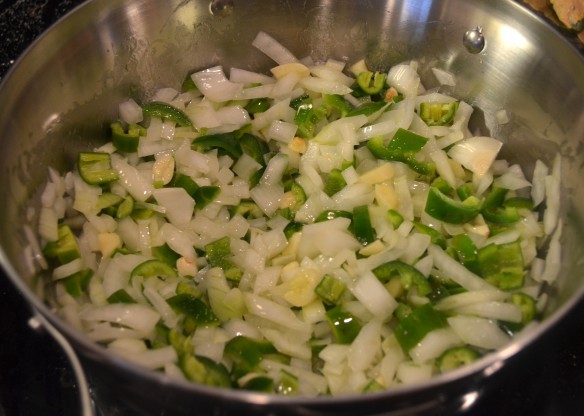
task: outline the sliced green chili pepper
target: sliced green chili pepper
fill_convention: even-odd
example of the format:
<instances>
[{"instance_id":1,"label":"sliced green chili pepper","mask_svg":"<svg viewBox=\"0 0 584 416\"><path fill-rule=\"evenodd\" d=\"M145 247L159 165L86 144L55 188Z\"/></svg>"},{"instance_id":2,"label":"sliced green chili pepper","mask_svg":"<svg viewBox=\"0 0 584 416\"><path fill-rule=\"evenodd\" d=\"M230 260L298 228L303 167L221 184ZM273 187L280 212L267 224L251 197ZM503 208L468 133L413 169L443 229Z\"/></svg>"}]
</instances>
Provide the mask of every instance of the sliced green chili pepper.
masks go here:
<instances>
[{"instance_id":1,"label":"sliced green chili pepper","mask_svg":"<svg viewBox=\"0 0 584 416\"><path fill-rule=\"evenodd\" d=\"M137 302L129 295L125 289L119 289L108 297L106 301L110 304L119 303L124 303L128 304L135 303Z\"/></svg>"},{"instance_id":2,"label":"sliced green chili pepper","mask_svg":"<svg viewBox=\"0 0 584 416\"><path fill-rule=\"evenodd\" d=\"M220 321L208 305L207 305L199 298L187 293L181 293L167 299L167 303L177 312L185 314L189 318L193 319L196 324L201 325L211 325L218 324Z\"/></svg>"},{"instance_id":3,"label":"sliced green chili pepper","mask_svg":"<svg viewBox=\"0 0 584 416\"><path fill-rule=\"evenodd\" d=\"M105 192L99 195L96 207L97 207L99 211L115 206L122 202L124 198L116 194L109 192Z\"/></svg>"},{"instance_id":4,"label":"sliced green chili pepper","mask_svg":"<svg viewBox=\"0 0 584 416\"><path fill-rule=\"evenodd\" d=\"M357 320L350 312L342 310L340 305L326 311L326 318L331 328L336 342L340 344L351 344L361 330L361 325Z\"/></svg>"},{"instance_id":5,"label":"sliced green chili pepper","mask_svg":"<svg viewBox=\"0 0 584 416\"><path fill-rule=\"evenodd\" d=\"M216 186L201 186L194 192L193 199L195 200L197 209L201 209L205 207L214 200L218 197L221 191L220 187Z\"/></svg>"},{"instance_id":6,"label":"sliced green chili pepper","mask_svg":"<svg viewBox=\"0 0 584 416\"><path fill-rule=\"evenodd\" d=\"M333 276L326 273L315 289L315 293L326 303L332 305L337 304L346 289L346 285L344 283Z\"/></svg>"},{"instance_id":7,"label":"sliced green chili pepper","mask_svg":"<svg viewBox=\"0 0 584 416\"><path fill-rule=\"evenodd\" d=\"M252 158L261 165L265 167L266 163L264 159L264 155L268 153L269 149L266 142L249 133L244 133L239 139L239 145L242 151Z\"/></svg>"},{"instance_id":8,"label":"sliced green chili pepper","mask_svg":"<svg viewBox=\"0 0 584 416\"><path fill-rule=\"evenodd\" d=\"M332 196L344 188L347 184L347 183L342 174L341 170L337 169L332 169L328 175L324 187L324 191L328 196Z\"/></svg>"},{"instance_id":9,"label":"sliced green chili pepper","mask_svg":"<svg viewBox=\"0 0 584 416\"><path fill-rule=\"evenodd\" d=\"M231 387L231 380L228 372L223 365L216 363L212 360L206 357L187 354L179 354L179 366L186 378L192 381L217 387L227 388Z\"/></svg>"},{"instance_id":10,"label":"sliced green chili pepper","mask_svg":"<svg viewBox=\"0 0 584 416\"><path fill-rule=\"evenodd\" d=\"M438 245L443 248L446 248L447 245L446 238L443 234L438 231L430 226L416 221L414 224L415 229L419 232L423 234L429 235L432 243Z\"/></svg>"},{"instance_id":11,"label":"sliced green chili pepper","mask_svg":"<svg viewBox=\"0 0 584 416\"><path fill-rule=\"evenodd\" d=\"M535 209L534 204L532 200L528 198L517 197L514 197L507 199L503 202L503 206L506 207L511 207L519 209L526 209L532 211Z\"/></svg>"},{"instance_id":12,"label":"sliced green chili pepper","mask_svg":"<svg viewBox=\"0 0 584 416\"><path fill-rule=\"evenodd\" d=\"M375 231L371 224L369 209L367 205L364 205L353 208L353 232L358 241L363 245L367 245L375 241L376 235Z\"/></svg>"},{"instance_id":13,"label":"sliced green chili pepper","mask_svg":"<svg viewBox=\"0 0 584 416\"><path fill-rule=\"evenodd\" d=\"M437 177L432 181L431 186L436 188L440 190L443 194L447 195L451 195L453 193L453 189L450 185L445 179L441 177Z\"/></svg>"},{"instance_id":14,"label":"sliced green chili pepper","mask_svg":"<svg viewBox=\"0 0 584 416\"><path fill-rule=\"evenodd\" d=\"M272 393L274 390L274 381L270 377L264 376L256 376L247 381L242 387L243 390L254 391L266 393Z\"/></svg>"},{"instance_id":15,"label":"sliced green chili pepper","mask_svg":"<svg viewBox=\"0 0 584 416\"><path fill-rule=\"evenodd\" d=\"M256 203L251 200L242 200L237 206L233 207L230 212L232 216L239 215L247 219L255 218L259 218L264 215L263 211L258 207Z\"/></svg>"},{"instance_id":16,"label":"sliced green chili pepper","mask_svg":"<svg viewBox=\"0 0 584 416\"><path fill-rule=\"evenodd\" d=\"M397 211L393 209L389 209L386 215L387 218L390 223L394 229L396 229L403 223L404 219L402 215Z\"/></svg>"},{"instance_id":17,"label":"sliced green chili pepper","mask_svg":"<svg viewBox=\"0 0 584 416\"><path fill-rule=\"evenodd\" d=\"M255 371L259 363L263 360L266 355L278 353L277 351L269 341L253 339L245 336L236 336L228 341L225 345L224 352L225 356L230 358L235 363L232 372L235 378L239 378L253 371Z\"/></svg>"},{"instance_id":18,"label":"sliced green chili pepper","mask_svg":"<svg viewBox=\"0 0 584 416\"><path fill-rule=\"evenodd\" d=\"M169 104L164 102L155 101L146 104L142 106L143 112L151 117L161 118L170 120L174 122L178 125L182 127L193 127L192 122L188 116L185 112Z\"/></svg>"},{"instance_id":19,"label":"sliced green chili pepper","mask_svg":"<svg viewBox=\"0 0 584 416\"><path fill-rule=\"evenodd\" d=\"M336 112L339 118L345 117L353 110L353 106L346 100L340 95L324 94L323 97L323 104L327 107L329 115L334 112Z\"/></svg>"},{"instance_id":20,"label":"sliced green chili pepper","mask_svg":"<svg viewBox=\"0 0 584 416\"><path fill-rule=\"evenodd\" d=\"M460 186L456 189L456 193L461 201L463 201L472 196L474 196L474 189L472 183L468 182Z\"/></svg>"},{"instance_id":21,"label":"sliced green chili pepper","mask_svg":"<svg viewBox=\"0 0 584 416\"><path fill-rule=\"evenodd\" d=\"M362 115L368 116L372 115L383 108L388 103L381 101L367 102L360 105L347 113L347 117Z\"/></svg>"},{"instance_id":22,"label":"sliced green chili pepper","mask_svg":"<svg viewBox=\"0 0 584 416\"><path fill-rule=\"evenodd\" d=\"M290 212L295 213L303 206L307 199L306 194L303 188L295 181L291 185L290 193L294 199L294 203L290 207Z\"/></svg>"},{"instance_id":23,"label":"sliced green chili pepper","mask_svg":"<svg viewBox=\"0 0 584 416\"><path fill-rule=\"evenodd\" d=\"M459 103L457 101L445 104L439 103L428 103L424 102L420 104L420 116L425 123L429 126L445 126L452 125L456 111L457 111Z\"/></svg>"},{"instance_id":24,"label":"sliced green chili pepper","mask_svg":"<svg viewBox=\"0 0 584 416\"><path fill-rule=\"evenodd\" d=\"M132 279L133 278L138 276L142 276L144 278L158 277L169 278L174 278L178 277L176 270L171 266L165 262L157 259L152 259L144 262L136 266L132 271L130 275Z\"/></svg>"},{"instance_id":25,"label":"sliced green chili pepper","mask_svg":"<svg viewBox=\"0 0 584 416\"><path fill-rule=\"evenodd\" d=\"M63 279L62 280L66 290L71 296L76 297L80 296L84 294L86 290L90 280L94 273L92 269L83 269Z\"/></svg>"},{"instance_id":26,"label":"sliced green chili pepper","mask_svg":"<svg viewBox=\"0 0 584 416\"><path fill-rule=\"evenodd\" d=\"M116 213L116 219L120 219L130 216L134 209L134 199L129 195L124 198L124 199L119 205L117 208Z\"/></svg>"},{"instance_id":27,"label":"sliced green chili pepper","mask_svg":"<svg viewBox=\"0 0 584 416\"><path fill-rule=\"evenodd\" d=\"M477 197L472 196L461 202L444 195L441 191L434 187L430 187L425 207L425 212L434 218L444 222L455 224L463 224L468 222L475 218L480 212L480 202Z\"/></svg>"},{"instance_id":28,"label":"sliced green chili pepper","mask_svg":"<svg viewBox=\"0 0 584 416\"><path fill-rule=\"evenodd\" d=\"M395 277L399 277L402 287L408 290L413 286L415 286L419 296L426 296L432 292L433 288L423 274L413 266L399 260L394 260L376 267L372 271L377 278L382 282L385 283Z\"/></svg>"},{"instance_id":29,"label":"sliced green chili pepper","mask_svg":"<svg viewBox=\"0 0 584 416\"><path fill-rule=\"evenodd\" d=\"M290 107L297 111L300 107L304 105L308 105L312 104L312 100L309 95L305 94L302 95L290 101Z\"/></svg>"},{"instance_id":30,"label":"sliced green chili pepper","mask_svg":"<svg viewBox=\"0 0 584 416\"><path fill-rule=\"evenodd\" d=\"M385 387L377 381L373 379L368 382L365 386L362 391L364 393L370 393L385 390Z\"/></svg>"},{"instance_id":31,"label":"sliced green chili pepper","mask_svg":"<svg viewBox=\"0 0 584 416\"><path fill-rule=\"evenodd\" d=\"M508 192L508 189L498 187L494 186L491 190L486 196L482 204L482 209L485 210L490 209L497 208L502 206L506 196Z\"/></svg>"},{"instance_id":32,"label":"sliced green chili pepper","mask_svg":"<svg viewBox=\"0 0 584 416\"><path fill-rule=\"evenodd\" d=\"M228 155L234 159L238 159L242 154L242 150L233 132L216 134L200 136L194 139L191 144L191 149L201 152L208 152L209 150L216 149L221 153Z\"/></svg>"},{"instance_id":33,"label":"sliced green chili pepper","mask_svg":"<svg viewBox=\"0 0 584 416\"><path fill-rule=\"evenodd\" d=\"M93 185L99 185L111 182L118 179L118 173L113 170L111 166L111 159L109 153L95 152L80 152L78 156L78 168L81 178L87 183Z\"/></svg>"},{"instance_id":34,"label":"sliced green chili pepper","mask_svg":"<svg viewBox=\"0 0 584 416\"><path fill-rule=\"evenodd\" d=\"M195 181L190 177L184 174L176 173L168 185L170 187L178 187L182 188L194 199L196 191L200 188Z\"/></svg>"},{"instance_id":35,"label":"sliced green chili pepper","mask_svg":"<svg viewBox=\"0 0 584 416\"><path fill-rule=\"evenodd\" d=\"M46 244L43 250L43 254L49 258L57 258L61 264L65 264L80 257L81 257L78 243L70 227L64 223L60 223L58 226L58 240Z\"/></svg>"},{"instance_id":36,"label":"sliced green chili pepper","mask_svg":"<svg viewBox=\"0 0 584 416\"><path fill-rule=\"evenodd\" d=\"M312 104L301 104L298 108L293 122L298 126L297 133L298 136L309 139L313 137L315 132L316 126L321 119L325 116L327 111L325 106L314 107Z\"/></svg>"},{"instance_id":37,"label":"sliced green chili pepper","mask_svg":"<svg viewBox=\"0 0 584 416\"><path fill-rule=\"evenodd\" d=\"M115 122L110 125L112 142L115 148L122 153L133 153L137 151L139 143L139 138L146 135L146 129L137 124L130 124L126 130L120 122Z\"/></svg>"},{"instance_id":38,"label":"sliced green chili pepper","mask_svg":"<svg viewBox=\"0 0 584 416\"><path fill-rule=\"evenodd\" d=\"M480 274L486 281L503 290L519 288L522 287L525 273L524 268L524 262L520 243L516 241L511 243L503 244L491 244L481 248L478 252L478 258Z\"/></svg>"},{"instance_id":39,"label":"sliced green chili pepper","mask_svg":"<svg viewBox=\"0 0 584 416\"><path fill-rule=\"evenodd\" d=\"M520 292L516 292L511 295L511 302L514 304L519 306L521 310L522 317L521 324L525 325L530 322L534 319L537 313L536 301L530 296L524 293Z\"/></svg>"},{"instance_id":40,"label":"sliced green chili pepper","mask_svg":"<svg viewBox=\"0 0 584 416\"><path fill-rule=\"evenodd\" d=\"M290 221L286 226L283 231L285 235L286 239L290 239L294 233L301 231L303 227L303 224L298 222L292 221Z\"/></svg>"},{"instance_id":41,"label":"sliced green chili pepper","mask_svg":"<svg viewBox=\"0 0 584 416\"><path fill-rule=\"evenodd\" d=\"M247 105L245 106L245 110L252 114L260 113L264 112L270 108L270 103L269 99L265 98L256 98L258 99L253 99L249 101Z\"/></svg>"},{"instance_id":42,"label":"sliced green chili pepper","mask_svg":"<svg viewBox=\"0 0 584 416\"><path fill-rule=\"evenodd\" d=\"M275 387L276 393L287 396L295 396L298 392L298 388L299 384L298 377L283 369L280 369L280 380Z\"/></svg>"},{"instance_id":43,"label":"sliced green chili pepper","mask_svg":"<svg viewBox=\"0 0 584 416\"><path fill-rule=\"evenodd\" d=\"M152 247L152 253L153 257L167 264L169 267L174 268L176 265L177 260L182 256L170 248L167 243L165 243L160 246Z\"/></svg>"},{"instance_id":44,"label":"sliced green chili pepper","mask_svg":"<svg viewBox=\"0 0 584 416\"><path fill-rule=\"evenodd\" d=\"M441 373L447 372L469 364L480 358L480 354L477 351L465 346L451 348L445 351L441 356L436 359L436 365Z\"/></svg>"},{"instance_id":45,"label":"sliced green chili pepper","mask_svg":"<svg viewBox=\"0 0 584 416\"><path fill-rule=\"evenodd\" d=\"M176 294L188 294L194 297L200 298L202 296L202 292L195 286L190 282L186 282L182 281L178 283L176 290Z\"/></svg>"},{"instance_id":46,"label":"sliced green chili pepper","mask_svg":"<svg viewBox=\"0 0 584 416\"><path fill-rule=\"evenodd\" d=\"M385 73L367 71L363 71L357 75L357 83L363 92L369 95L377 94L382 90L385 85L387 74Z\"/></svg>"},{"instance_id":47,"label":"sliced green chili pepper","mask_svg":"<svg viewBox=\"0 0 584 416\"><path fill-rule=\"evenodd\" d=\"M411 313L401 319L395 330L395 336L402 349L407 353L417 344L430 332L447 326L446 320L443 314L437 311L428 303L412 309Z\"/></svg>"},{"instance_id":48,"label":"sliced green chili pepper","mask_svg":"<svg viewBox=\"0 0 584 416\"><path fill-rule=\"evenodd\" d=\"M209 243L205 246L205 250L207 258L212 267L218 267L222 268L227 279L233 281L239 281L242 275L242 271L236 267L232 260L232 254L230 244L230 238L227 236L213 242Z\"/></svg>"},{"instance_id":49,"label":"sliced green chili pepper","mask_svg":"<svg viewBox=\"0 0 584 416\"><path fill-rule=\"evenodd\" d=\"M479 273L478 249L474 243L467 234L458 234L451 239L451 245L455 252L458 259L461 264L474 273Z\"/></svg>"},{"instance_id":50,"label":"sliced green chili pepper","mask_svg":"<svg viewBox=\"0 0 584 416\"><path fill-rule=\"evenodd\" d=\"M517 208L510 206L500 208L493 208L483 209L481 212L484 218L488 222L498 224L512 224L518 222L521 218L517 209Z\"/></svg>"},{"instance_id":51,"label":"sliced green chili pepper","mask_svg":"<svg viewBox=\"0 0 584 416\"><path fill-rule=\"evenodd\" d=\"M433 175L435 171L435 165L431 162L421 162L416 159L416 155L424 146L427 142L426 138L404 129L399 128L394 135L392 139L386 147L383 136L377 136L370 139L367 143L368 148L376 158L386 160L401 162L407 164L410 168L419 173L425 175Z\"/></svg>"},{"instance_id":52,"label":"sliced green chili pepper","mask_svg":"<svg viewBox=\"0 0 584 416\"><path fill-rule=\"evenodd\" d=\"M181 85L181 90L184 92L196 90L198 89L190 74L186 76Z\"/></svg>"}]
</instances>

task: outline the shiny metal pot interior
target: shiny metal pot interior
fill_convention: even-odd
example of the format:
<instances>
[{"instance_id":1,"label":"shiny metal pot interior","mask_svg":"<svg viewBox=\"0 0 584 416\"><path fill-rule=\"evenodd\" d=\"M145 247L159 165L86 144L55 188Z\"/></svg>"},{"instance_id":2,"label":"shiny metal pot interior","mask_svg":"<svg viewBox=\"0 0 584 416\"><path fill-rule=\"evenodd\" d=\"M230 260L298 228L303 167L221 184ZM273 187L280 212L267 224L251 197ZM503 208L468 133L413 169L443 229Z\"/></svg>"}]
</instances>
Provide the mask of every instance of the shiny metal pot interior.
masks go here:
<instances>
[{"instance_id":1,"label":"shiny metal pot interior","mask_svg":"<svg viewBox=\"0 0 584 416\"><path fill-rule=\"evenodd\" d=\"M579 225L584 209L583 174L584 156L584 58L551 27L511 0L307 0L300 2L285 0L194 0L91 0L66 17L39 39L14 66L0 88L1 171L4 183L0 190L0 258L7 273L28 300L72 342L82 360L98 396L122 398L128 407L149 414L184 414L195 409L202 414L334 414L338 415L423 413L438 410L452 412L462 404L464 394L471 392L509 359L539 337L581 299L584 292L582 265L584 242ZM105 140L108 123L117 115L117 104L129 95L140 98L163 86L178 86L187 72L218 64L254 70L265 70L273 63L250 45L259 30L265 31L286 45L298 57L310 55L316 60L330 57L351 63L364 57L372 68L383 69L405 60L419 59L424 80L431 86L431 65L456 73L458 82L453 94L481 109L473 118L474 127L502 139L506 145L503 156L532 170L536 158L549 162L558 150L564 155L564 203L568 217L564 235L563 270L557 286L551 289L545 323L496 354L491 354L473 365L419 385L400 387L383 393L337 398L304 399L275 397L212 389L169 379L112 357L57 318L38 295L21 257L24 247L23 224L31 224L26 208L46 178L47 167L71 168L76 152ZM481 26L487 45L480 53L470 53L463 41L464 32ZM493 114L504 108L512 118L509 124L498 125Z\"/></svg>"}]
</instances>

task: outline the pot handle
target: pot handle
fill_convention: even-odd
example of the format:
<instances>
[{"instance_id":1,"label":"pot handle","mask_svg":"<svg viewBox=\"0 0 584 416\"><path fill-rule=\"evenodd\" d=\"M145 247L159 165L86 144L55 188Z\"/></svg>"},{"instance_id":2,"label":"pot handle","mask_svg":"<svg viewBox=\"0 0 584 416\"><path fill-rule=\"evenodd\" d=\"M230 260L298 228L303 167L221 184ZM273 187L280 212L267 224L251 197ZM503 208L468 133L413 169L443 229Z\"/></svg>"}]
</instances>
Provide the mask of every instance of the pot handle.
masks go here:
<instances>
[{"instance_id":1,"label":"pot handle","mask_svg":"<svg viewBox=\"0 0 584 416\"><path fill-rule=\"evenodd\" d=\"M29 320L29 325L34 329L42 328L47 331L50 336L57 342L67 357L70 363L76 378L80 402L80 416L96 416L96 414L90 394L90 392L86 377L80 362L72 346L62 334L42 315L33 308L33 315Z\"/></svg>"}]
</instances>

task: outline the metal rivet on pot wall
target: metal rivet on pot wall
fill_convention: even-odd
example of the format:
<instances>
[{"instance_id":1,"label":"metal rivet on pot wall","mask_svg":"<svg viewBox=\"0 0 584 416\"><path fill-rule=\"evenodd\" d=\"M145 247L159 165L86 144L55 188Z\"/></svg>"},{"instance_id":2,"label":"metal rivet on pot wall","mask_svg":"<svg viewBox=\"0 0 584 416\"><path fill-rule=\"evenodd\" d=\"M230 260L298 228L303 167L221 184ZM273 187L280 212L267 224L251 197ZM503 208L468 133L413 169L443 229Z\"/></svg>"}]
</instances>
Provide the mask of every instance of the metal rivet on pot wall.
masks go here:
<instances>
[{"instance_id":1,"label":"metal rivet on pot wall","mask_svg":"<svg viewBox=\"0 0 584 416\"><path fill-rule=\"evenodd\" d=\"M233 0L212 0L209 6L210 11L214 16L225 17L231 14L233 10L234 6Z\"/></svg>"},{"instance_id":2,"label":"metal rivet on pot wall","mask_svg":"<svg viewBox=\"0 0 584 416\"><path fill-rule=\"evenodd\" d=\"M465 47L470 53L477 54L481 52L484 48L486 43L485 38L482 32L482 27L478 27L467 31L463 36L463 43Z\"/></svg>"}]
</instances>

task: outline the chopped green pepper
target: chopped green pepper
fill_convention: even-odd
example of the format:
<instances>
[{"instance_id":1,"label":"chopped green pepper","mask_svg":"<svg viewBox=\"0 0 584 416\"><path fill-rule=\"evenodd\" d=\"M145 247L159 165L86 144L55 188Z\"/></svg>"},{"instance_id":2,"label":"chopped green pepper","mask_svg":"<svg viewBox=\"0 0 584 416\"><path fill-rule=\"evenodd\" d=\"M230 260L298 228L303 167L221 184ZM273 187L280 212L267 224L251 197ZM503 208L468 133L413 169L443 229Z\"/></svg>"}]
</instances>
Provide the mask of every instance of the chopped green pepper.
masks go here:
<instances>
[{"instance_id":1,"label":"chopped green pepper","mask_svg":"<svg viewBox=\"0 0 584 416\"><path fill-rule=\"evenodd\" d=\"M156 259L150 259L136 266L132 271L130 275L132 279L133 277L141 276L146 279L147 278L156 277L154 276L165 278L174 278L178 277L176 270L166 262Z\"/></svg>"},{"instance_id":2,"label":"chopped green pepper","mask_svg":"<svg viewBox=\"0 0 584 416\"><path fill-rule=\"evenodd\" d=\"M81 255L77 241L70 227L64 223L60 223L58 226L58 239L55 241L47 243L43 250L44 255L49 258L54 258L56 257L61 264L65 264L82 256Z\"/></svg>"},{"instance_id":3,"label":"chopped green pepper","mask_svg":"<svg viewBox=\"0 0 584 416\"><path fill-rule=\"evenodd\" d=\"M165 102L153 101L142 106L143 112L151 117L161 118L170 120L174 122L178 125L182 127L193 127L192 122L188 116L185 112Z\"/></svg>"},{"instance_id":4,"label":"chopped green pepper","mask_svg":"<svg viewBox=\"0 0 584 416\"><path fill-rule=\"evenodd\" d=\"M386 215L387 218L390 223L394 229L396 229L403 223L404 219L402 215L397 211L393 209L389 209Z\"/></svg>"},{"instance_id":5,"label":"chopped green pepper","mask_svg":"<svg viewBox=\"0 0 584 416\"><path fill-rule=\"evenodd\" d=\"M195 200L197 209L201 209L205 207L219 196L221 191L220 187L216 186L201 186L194 192L193 199Z\"/></svg>"},{"instance_id":6,"label":"chopped green pepper","mask_svg":"<svg viewBox=\"0 0 584 416\"><path fill-rule=\"evenodd\" d=\"M115 122L110 125L112 142L115 148L122 153L133 153L137 151L139 143L139 138L146 135L146 129L137 124L130 124L126 130L120 122Z\"/></svg>"},{"instance_id":7,"label":"chopped green pepper","mask_svg":"<svg viewBox=\"0 0 584 416\"><path fill-rule=\"evenodd\" d=\"M252 158L261 165L265 167L266 163L264 159L264 155L268 153L269 149L266 142L249 133L244 133L239 139L238 143L242 151Z\"/></svg>"},{"instance_id":8,"label":"chopped green pepper","mask_svg":"<svg viewBox=\"0 0 584 416\"><path fill-rule=\"evenodd\" d=\"M437 245L445 249L447 244L446 237L441 233L432 227L428 225L415 221L414 224L415 229L420 233L430 236L432 243Z\"/></svg>"},{"instance_id":9,"label":"chopped green pepper","mask_svg":"<svg viewBox=\"0 0 584 416\"><path fill-rule=\"evenodd\" d=\"M534 319L537 313L537 309L535 300L530 296L524 293L520 292L516 292L511 295L511 302L516 305L520 307L522 315L521 324L525 325L530 322Z\"/></svg>"},{"instance_id":10,"label":"chopped green pepper","mask_svg":"<svg viewBox=\"0 0 584 416\"><path fill-rule=\"evenodd\" d=\"M370 216L369 209L367 205L364 205L353 208L353 232L358 241L363 245L367 245L375 241L376 235L374 228L372 226Z\"/></svg>"},{"instance_id":11,"label":"chopped green pepper","mask_svg":"<svg viewBox=\"0 0 584 416\"><path fill-rule=\"evenodd\" d=\"M136 301L129 295L125 289L120 289L113 293L107 298L107 302L111 304L118 303L124 303L128 304L132 303L136 303Z\"/></svg>"},{"instance_id":12,"label":"chopped green pepper","mask_svg":"<svg viewBox=\"0 0 584 416\"><path fill-rule=\"evenodd\" d=\"M247 381L242 387L243 390L255 391L259 392L268 393L272 393L274 390L274 381L270 377L264 376L256 376Z\"/></svg>"},{"instance_id":13,"label":"chopped green pepper","mask_svg":"<svg viewBox=\"0 0 584 416\"><path fill-rule=\"evenodd\" d=\"M78 168L81 178L87 183L93 185L99 185L108 183L118 179L118 173L111 168L111 158L108 153L100 152L80 152L78 156Z\"/></svg>"},{"instance_id":14,"label":"chopped green pepper","mask_svg":"<svg viewBox=\"0 0 584 416\"><path fill-rule=\"evenodd\" d=\"M419 296L426 296L434 290L424 275L417 269L413 266L399 260L392 260L394 261L387 262L373 269L372 272L381 282L385 283L394 277L399 276L402 287L403 287L407 290L414 286Z\"/></svg>"},{"instance_id":15,"label":"chopped green pepper","mask_svg":"<svg viewBox=\"0 0 584 416\"><path fill-rule=\"evenodd\" d=\"M420 116L425 123L429 126L447 126L452 125L456 111L459 105L457 101L445 104L441 103L430 103L424 102L420 104Z\"/></svg>"},{"instance_id":16,"label":"chopped green pepper","mask_svg":"<svg viewBox=\"0 0 584 416\"><path fill-rule=\"evenodd\" d=\"M205 246L205 250L208 261L212 267L218 267L222 268L226 278L232 281L239 281L242 275L242 271L233 264L230 242L230 238L227 236L213 242L209 243Z\"/></svg>"},{"instance_id":17,"label":"chopped green pepper","mask_svg":"<svg viewBox=\"0 0 584 416\"><path fill-rule=\"evenodd\" d=\"M525 273L523 256L520 243L517 241L512 243L500 244L490 244L481 248L478 252L478 259L480 274L486 281L503 290L519 288L523 285L524 277Z\"/></svg>"},{"instance_id":18,"label":"chopped green pepper","mask_svg":"<svg viewBox=\"0 0 584 416\"><path fill-rule=\"evenodd\" d=\"M440 356L436 360L436 365L441 373L447 372L469 364L480 358L480 354L476 351L466 346L461 346L459 347L454 347L447 350Z\"/></svg>"},{"instance_id":19,"label":"chopped green pepper","mask_svg":"<svg viewBox=\"0 0 584 416\"><path fill-rule=\"evenodd\" d=\"M174 268L178 259L182 256L170 248L167 243L165 243L160 246L152 247L152 253L153 257L167 264L169 267Z\"/></svg>"},{"instance_id":20,"label":"chopped green pepper","mask_svg":"<svg viewBox=\"0 0 584 416\"><path fill-rule=\"evenodd\" d=\"M328 110L329 115L332 113L336 112L339 118L346 117L348 113L353 110L353 106L346 100L340 95L324 94L323 97L323 103Z\"/></svg>"},{"instance_id":21,"label":"chopped green pepper","mask_svg":"<svg viewBox=\"0 0 584 416\"><path fill-rule=\"evenodd\" d=\"M357 320L350 312L342 310L340 305L326 311L326 318L331 328L336 342L340 344L351 344L361 330L361 325Z\"/></svg>"},{"instance_id":22,"label":"chopped green pepper","mask_svg":"<svg viewBox=\"0 0 584 416\"><path fill-rule=\"evenodd\" d=\"M269 99L265 98L258 98L254 99L251 99L247 104L245 107L245 110L252 114L260 113L264 112L270 108L270 103Z\"/></svg>"},{"instance_id":23,"label":"chopped green pepper","mask_svg":"<svg viewBox=\"0 0 584 416\"><path fill-rule=\"evenodd\" d=\"M91 269L87 268L79 271L67 277L62 280L66 290L71 296L76 297L80 296L84 294L86 290L90 280L94 273Z\"/></svg>"},{"instance_id":24,"label":"chopped green pepper","mask_svg":"<svg viewBox=\"0 0 584 416\"><path fill-rule=\"evenodd\" d=\"M394 135L392 139L386 147L383 136L379 136L373 137L367 142L367 146L374 156L380 159L401 162L407 164L413 170L422 175L433 175L435 172L435 166L433 162L424 162L417 160L416 155L424 146L427 142L426 138L404 129L399 128Z\"/></svg>"},{"instance_id":25,"label":"chopped green pepper","mask_svg":"<svg viewBox=\"0 0 584 416\"><path fill-rule=\"evenodd\" d=\"M237 379L252 371L255 371L259 363L263 360L266 355L278 353L270 342L263 340L259 340L243 336L236 336L228 341L225 345L224 352L225 356L229 357L234 363L233 374Z\"/></svg>"},{"instance_id":26,"label":"chopped green pepper","mask_svg":"<svg viewBox=\"0 0 584 416\"><path fill-rule=\"evenodd\" d=\"M187 293L181 293L167 299L167 303L176 311L184 314L188 317L194 320L195 323L199 325L211 325L218 324L220 321L208 305L207 305L199 298Z\"/></svg>"},{"instance_id":27,"label":"chopped green pepper","mask_svg":"<svg viewBox=\"0 0 584 416\"><path fill-rule=\"evenodd\" d=\"M468 222L475 218L480 212L480 202L477 197L472 196L463 201L458 201L445 195L438 189L434 187L430 187L425 207L425 212L434 218L447 223L459 224L463 224Z\"/></svg>"},{"instance_id":28,"label":"chopped green pepper","mask_svg":"<svg viewBox=\"0 0 584 416\"><path fill-rule=\"evenodd\" d=\"M362 104L348 112L346 116L349 117L361 115L369 116L374 114L378 111L380 111L383 107L387 105L387 103L383 101L372 101L370 102L366 102Z\"/></svg>"},{"instance_id":29,"label":"chopped green pepper","mask_svg":"<svg viewBox=\"0 0 584 416\"><path fill-rule=\"evenodd\" d=\"M451 245L455 252L458 259L461 264L474 273L479 273L478 249L474 243L467 234L458 234L451 239Z\"/></svg>"},{"instance_id":30,"label":"chopped green pepper","mask_svg":"<svg viewBox=\"0 0 584 416\"><path fill-rule=\"evenodd\" d=\"M344 188L347 184L342 174L342 171L338 169L332 169L328 175L324 187L324 191L328 196L332 196Z\"/></svg>"},{"instance_id":31,"label":"chopped green pepper","mask_svg":"<svg viewBox=\"0 0 584 416\"><path fill-rule=\"evenodd\" d=\"M367 71L363 71L357 75L357 83L363 92L369 95L377 94L382 90L385 85L387 74L385 73Z\"/></svg>"},{"instance_id":32,"label":"chopped green pepper","mask_svg":"<svg viewBox=\"0 0 584 416\"><path fill-rule=\"evenodd\" d=\"M207 152L213 149L217 149L220 154L226 154L234 159L238 159L242 154L242 150L233 132L229 132L227 133L206 135L197 137L192 141L191 146L192 149L200 152Z\"/></svg>"},{"instance_id":33,"label":"chopped green pepper","mask_svg":"<svg viewBox=\"0 0 584 416\"><path fill-rule=\"evenodd\" d=\"M319 283L315 288L315 292L324 302L328 304L333 305L337 304L346 289L346 285L344 283L333 276L326 273Z\"/></svg>"},{"instance_id":34,"label":"chopped green pepper","mask_svg":"<svg viewBox=\"0 0 584 416\"><path fill-rule=\"evenodd\" d=\"M401 319L395 330L395 336L402 349L407 353L431 331L445 327L447 323L443 314L437 311L428 303L412 309L410 313Z\"/></svg>"},{"instance_id":35,"label":"chopped green pepper","mask_svg":"<svg viewBox=\"0 0 584 416\"><path fill-rule=\"evenodd\" d=\"M127 217L132 214L132 213L134 209L134 199L129 195L124 198L124 199L119 205L117 208L116 213L116 217L117 219L121 219Z\"/></svg>"},{"instance_id":36,"label":"chopped green pepper","mask_svg":"<svg viewBox=\"0 0 584 416\"><path fill-rule=\"evenodd\" d=\"M280 380L275 387L276 393L287 396L295 396L298 392L298 377L283 369L280 369Z\"/></svg>"}]
</instances>

